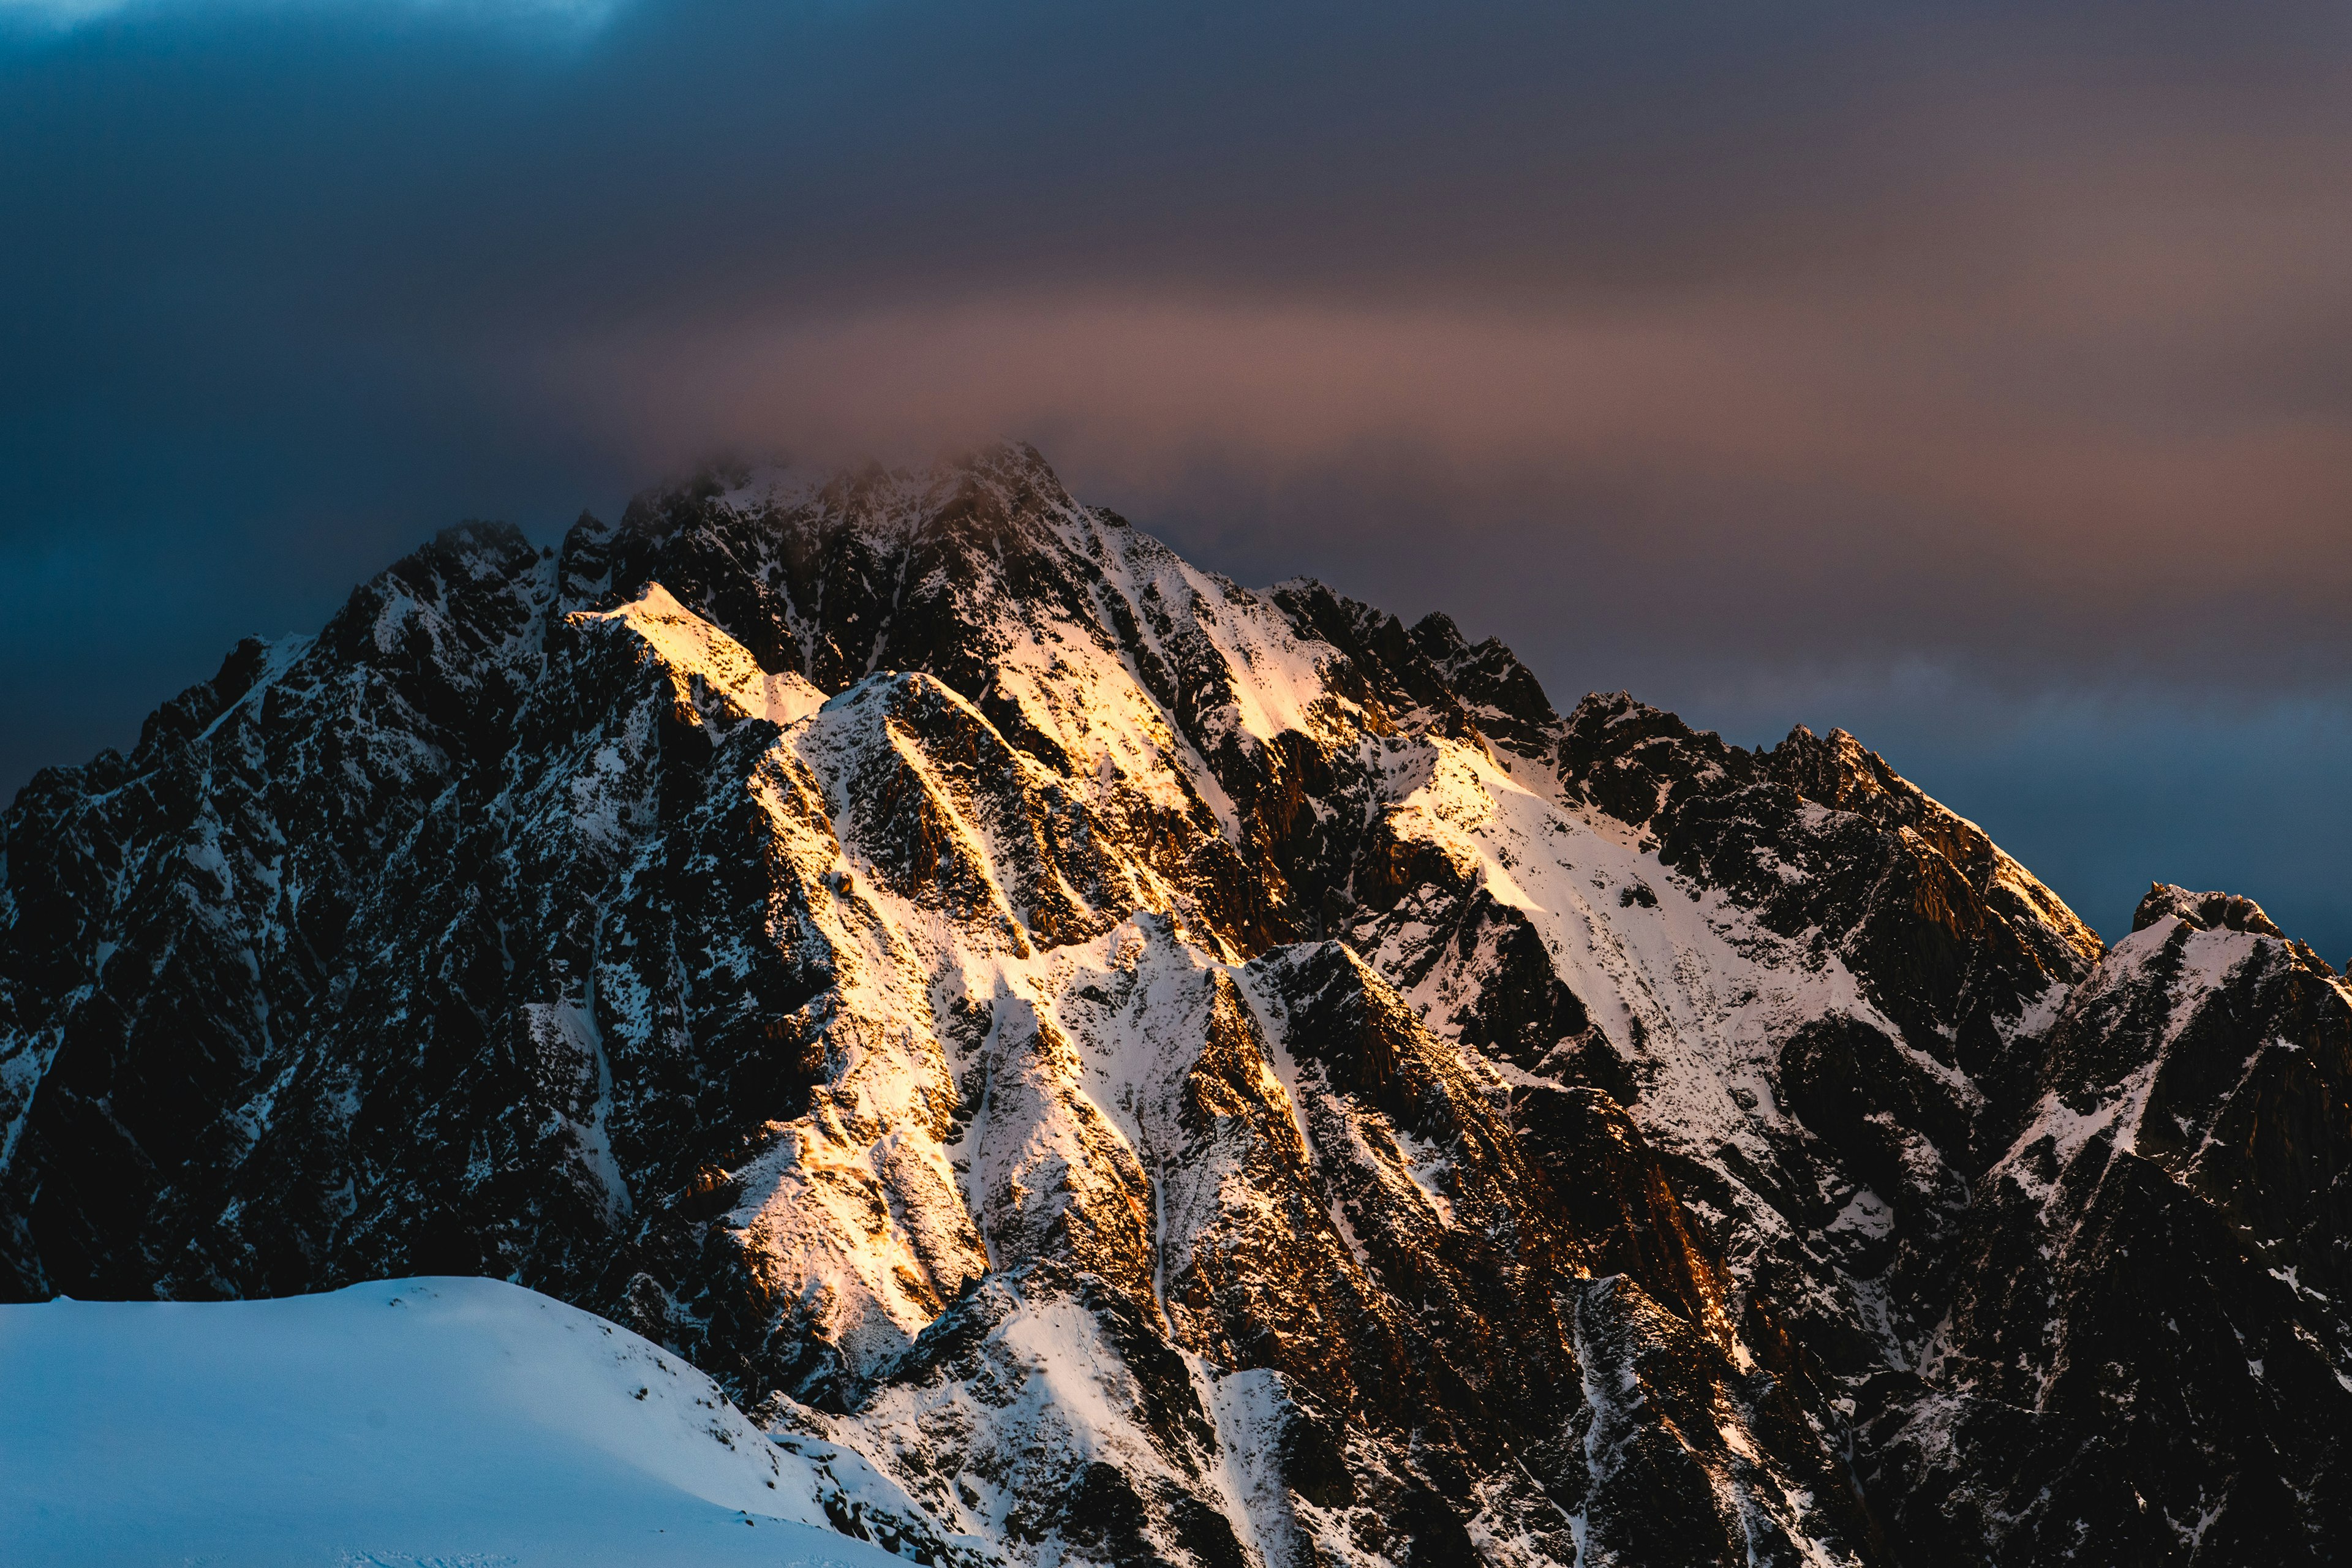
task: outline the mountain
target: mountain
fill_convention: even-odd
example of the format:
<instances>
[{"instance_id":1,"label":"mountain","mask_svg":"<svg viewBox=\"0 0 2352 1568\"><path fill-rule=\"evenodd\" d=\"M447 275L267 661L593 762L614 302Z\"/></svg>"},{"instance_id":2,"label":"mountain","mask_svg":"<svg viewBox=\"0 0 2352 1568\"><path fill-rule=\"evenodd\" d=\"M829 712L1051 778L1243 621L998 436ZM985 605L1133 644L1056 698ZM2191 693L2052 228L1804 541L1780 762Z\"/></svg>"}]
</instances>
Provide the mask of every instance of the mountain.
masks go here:
<instances>
[{"instance_id":1,"label":"mountain","mask_svg":"<svg viewBox=\"0 0 2352 1568\"><path fill-rule=\"evenodd\" d=\"M814 1496L835 1527L923 1562L1019 1564L2326 1563L2352 1551L2352 988L2244 900L2157 888L2113 951L2011 858L1843 732L1746 752L1621 694L1559 711L1511 653L1433 616L1412 626L1309 581L1249 593L1067 493L1035 451L1006 446L924 473L725 474L640 497L615 526L584 517L551 552L498 524L457 527L362 588L318 637L248 644L149 720L135 752L38 775L0 822L0 1291L13 1297L268 1297L414 1273L500 1276L611 1317L710 1373L787 1452L826 1455Z\"/></svg>"}]
</instances>

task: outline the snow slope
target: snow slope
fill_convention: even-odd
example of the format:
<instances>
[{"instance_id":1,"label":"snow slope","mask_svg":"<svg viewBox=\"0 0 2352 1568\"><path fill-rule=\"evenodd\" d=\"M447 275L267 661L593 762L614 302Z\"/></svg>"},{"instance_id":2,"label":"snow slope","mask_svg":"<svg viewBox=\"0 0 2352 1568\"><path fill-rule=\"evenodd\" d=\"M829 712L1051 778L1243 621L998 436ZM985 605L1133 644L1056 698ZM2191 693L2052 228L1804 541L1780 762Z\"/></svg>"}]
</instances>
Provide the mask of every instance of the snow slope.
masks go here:
<instances>
[{"instance_id":1,"label":"snow slope","mask_svg":"<svg viewBox=\"0 0 2352 1568\"><path fill-rule=\"evenodd\" d=\"M0 1309L0 1564L215 1564L314 1568L520 1568L677 1563L853 1568L888 1558L824 1529L802 1460L775 1449L701 1373L631 1332L527 1289L484 1279L426 1279L363 1284L326 1295L231 1303L52 1302Z\"/></svg>"}]
</instances>

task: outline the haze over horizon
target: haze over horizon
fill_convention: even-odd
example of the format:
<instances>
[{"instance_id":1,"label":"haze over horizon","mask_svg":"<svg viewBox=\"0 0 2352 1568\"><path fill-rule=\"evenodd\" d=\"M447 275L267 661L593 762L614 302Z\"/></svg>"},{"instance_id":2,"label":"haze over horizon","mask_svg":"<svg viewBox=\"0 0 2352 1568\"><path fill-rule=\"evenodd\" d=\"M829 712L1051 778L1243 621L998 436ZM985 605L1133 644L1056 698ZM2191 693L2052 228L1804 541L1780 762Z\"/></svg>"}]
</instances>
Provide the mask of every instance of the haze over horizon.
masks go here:
<instances>
[{"instance_id":1,"label":"haze over horizon","mask_svg":"<svg viewBox=\"0 0 2352 1568\"><path fill-rule=\"evenodd\" d=\"M1562 704L1622 687L1745 745L1842 725L2000 841L2112 939L2151 878L2246 893L2337 963L2352 951L2352 19L2329 7L1928 6L1649 10L1210 5L1152 17L1064 6L431 4L0 3L0 200L39 241L0 253L13 310L0 329L0 571L16 589L0 641L1 789L113 744L247 634L315 630L357 582L460 516L505 516L550 542L583 505L609 517L636 487L715 455L907 456L1003 434L1035 442L1075 491L1253 586L1303 573L1413 619L1433 608L1514 647Z\"/></svg>"}]
</instances>

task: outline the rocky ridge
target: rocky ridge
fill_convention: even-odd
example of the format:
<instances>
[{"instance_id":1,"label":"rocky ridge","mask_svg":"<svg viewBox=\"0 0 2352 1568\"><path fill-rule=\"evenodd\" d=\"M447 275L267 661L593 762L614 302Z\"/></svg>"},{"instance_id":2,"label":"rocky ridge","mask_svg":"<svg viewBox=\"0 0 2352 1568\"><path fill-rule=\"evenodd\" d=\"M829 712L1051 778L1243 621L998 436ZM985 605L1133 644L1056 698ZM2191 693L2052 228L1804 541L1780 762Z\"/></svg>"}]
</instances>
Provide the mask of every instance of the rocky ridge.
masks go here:
<instances>
[{"instance_id":1,"label":"rocky ridge","mask_svg":"<svg viewBox=\"0 0 2352 1568\"><path fill-rule=\"evenodd\" d=\"M1003 447L925 474L726 475L641 498L617 525L585 518L549 552L499 525L461 526L361 589L318 637L249 644L150 720L134 753L40 774L0 822L0 1289L11 1297L260 1295L434 1271L509 1277L622 1320L716 1374L805 1466L834 1526L924 1562L1040 1563L2046 1563L2332 1561L2349 1498L2352 989L2243 899L2157 888L2113 952L1989 839L1841 732L1748 752L1620 695L1559 713L1516 658L1433 616L1412 627L1307 581L1251 594L1068 495L1035 452Z\"/></svg>"}]
</instances>

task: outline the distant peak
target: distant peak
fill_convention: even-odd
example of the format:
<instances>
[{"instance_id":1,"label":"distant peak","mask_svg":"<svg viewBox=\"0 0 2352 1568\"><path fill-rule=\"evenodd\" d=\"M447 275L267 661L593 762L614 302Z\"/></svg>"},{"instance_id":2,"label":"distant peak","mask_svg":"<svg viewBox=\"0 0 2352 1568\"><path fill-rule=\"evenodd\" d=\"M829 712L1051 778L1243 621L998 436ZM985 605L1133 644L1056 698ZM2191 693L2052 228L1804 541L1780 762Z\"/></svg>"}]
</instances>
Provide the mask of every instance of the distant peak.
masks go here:
<instances>
[{"instance_id":1,"label":"distant peak","mask_svg":"<svg viewBox=\"0 0 2352 1568\"><path fill-rule=\"evenodd\" d=\"M2154 883L2135 911L2131 928L2136 933L2168 917L2178 919L2195 931L2220 929L2284 939L2284 933L2253 900L2222 891L2196 892L2177 885Z\"/></svg>"}]
</instances>

